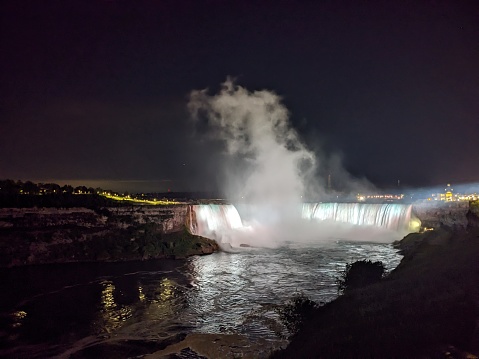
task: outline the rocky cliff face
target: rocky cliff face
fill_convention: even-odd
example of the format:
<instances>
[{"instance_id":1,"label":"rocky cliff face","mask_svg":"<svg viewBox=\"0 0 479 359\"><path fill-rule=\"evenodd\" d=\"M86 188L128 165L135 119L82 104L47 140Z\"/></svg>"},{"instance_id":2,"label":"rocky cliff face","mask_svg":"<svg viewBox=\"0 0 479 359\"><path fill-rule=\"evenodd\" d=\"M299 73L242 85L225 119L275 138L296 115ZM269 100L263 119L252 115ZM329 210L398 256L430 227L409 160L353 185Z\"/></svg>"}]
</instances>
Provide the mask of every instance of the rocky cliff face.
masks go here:
<instances>
[{"instance_id":1,"label":"rocky cliff face","mask_svg":"<svg viewBox=\"0 0 479 359\"><path fill-rule=\"evenodd\" d=\"M479 201L473 201L475 202L471 202L469 207L469 211L467 215L468 221L468 226L470 227L474 227L479 228Z\"/></svg>"},{"instance_id":2,"label":"rocky cliff face","mask_svg":"<svg viewBox=\"0 0 479 359\"><path fill-rule=\"evenodd\" d=\"M73 226L88 228L96 228L106 226L118 228L127 228L131 225L154 223L160 225L162 233L171 233L181 231L186 223L187 205L164 207L142 206L118 207L105 207L98 211L85 208L0 208L0 228L25 228L34 229Z\"/></svg>"},{"instance_id":3,"label":"rocky cliff face","mask_svg":"<svg viewBox=\"0 0 479 359\"><path fill-rule=\"evenodd\" d=\"M184 257L190 255L212 253L218 249L216 242L200 237L190 235L185 229L188 205L163 207L145 206L112 207L95 210L84 208L0 208L0 267L31 264L105 260L128 260L166 257Z\"/></svg>"},{"instance_id":4,"label":"rocky cliff face","mask_svg":"<svg viewBox=\"0 0 479 359\"><path fill-rule=\"evenodd\" d=\"M421 220L422 227L433 228L439 228L443 226L458 229L465 229L470 225L468 217L470 212L470 206L469 202L427 202L423 203L419 203L413 204L413 214Z\"/></svg>"},{"instance_id":5,"label":"rocky cliff face","mask_svg":"<svg viewBox=\"0 0 479 359\"><path fill-rule=\"evenodd\" d=\"M162 233L172 233L182 231L187 222L186 218L188 209L188 205L178 205L176 206L167 207L149 206L140 206L120 207L106 208L110 214L115 216L120 222L128 223L132 222L140 224L155 223L161 226Z\"/></svg>"}]
</instances>

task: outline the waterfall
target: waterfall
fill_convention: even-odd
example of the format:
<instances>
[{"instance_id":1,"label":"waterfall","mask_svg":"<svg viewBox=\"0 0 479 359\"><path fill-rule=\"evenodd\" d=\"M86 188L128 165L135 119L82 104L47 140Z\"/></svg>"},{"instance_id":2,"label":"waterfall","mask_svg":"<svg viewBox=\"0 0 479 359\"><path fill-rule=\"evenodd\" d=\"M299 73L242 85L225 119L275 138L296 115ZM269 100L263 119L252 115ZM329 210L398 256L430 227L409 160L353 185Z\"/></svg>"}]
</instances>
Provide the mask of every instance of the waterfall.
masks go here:
<instances>
[{"instance_id":1,"label":"waterfall","mask_svg":"<svg viewBox=\"0 0 479 359\"><path fill-rule=\"evenodd\" d=\"M411 226L411 218L412 206L401 204L375 204L353 203L304 203L302 209L302 218L306 219L323 221L328 220L362 226L370 226L384 228L396 231L408 231Z\"/></svg>"},{"instance_id":2,"label":"waterfall","mask_svg":"<svg viewBox=\"0 0 479 359\"><path fill-rule=\"evenodd\" d=\"M420 222L412 216L412 206L401 204L329 203L306 203L298 206L278 207L249 205L242 209L247 214L243 221L235 206L230 204L226 205L211 204L195 205L189 206L188 226L191 233L216 240L224 250L242 247L266 247L271 248L287 242L301 243L322 243L339 240L366 241L387 243L399 239L407 233L418 231Z\"/></svg>"},{"instance_id":3,"label":"waterfall","mask_svg":"<svg viewBox=\"0 0 479 359\"><path fill-rule=\"evenodd\" d=\"M223 233L236 229L242 228L243 224L240 216L234 205L229 204L225 205L209 204L205 204L203 205L191 205L189 208L189 228L191 233L194 234L209 238L217 238Z\"/></svg>"}]
</instances>

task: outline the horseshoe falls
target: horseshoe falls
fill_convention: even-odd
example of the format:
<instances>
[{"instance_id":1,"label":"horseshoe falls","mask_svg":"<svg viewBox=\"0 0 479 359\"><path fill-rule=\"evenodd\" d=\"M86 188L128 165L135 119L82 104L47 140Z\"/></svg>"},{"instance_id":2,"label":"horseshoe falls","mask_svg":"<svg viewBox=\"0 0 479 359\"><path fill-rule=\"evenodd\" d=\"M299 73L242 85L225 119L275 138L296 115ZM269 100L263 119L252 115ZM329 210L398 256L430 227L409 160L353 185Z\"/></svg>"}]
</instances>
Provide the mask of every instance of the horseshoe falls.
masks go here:
<instances>
[{"instance_id":1,"label":"horseshoe falls","mask_svg":"<svg viewBox=\"0 0 479 359\"><path fill-rule=\"evenodd\" d=\"M214 204L196 205L190 206L189 226L191 233L217 240L223 248L236 247L278 247L285 244L310 244L327 243L333 241L358 241L388 243L401 238L408 233L417 231L421 223L412 215L412 205L395 204L330 203L304 203L286 208L274 208L255 205L239 206L240 212L233 204L223 205Z\"/></svg>"},{"instance_id":2,"label":"horseshoe falls","mask_svg":"<svg viewBox=\"0 0 479 359\"><path fill-rule=\"evenodd\" d=\"M327 220L361 226L367 226L391 229L392 230L403 231L408 229L410 225L411 219L412 206L400 204L375 204L353 203L309 203L302 206L302 218L306 219L323 221Z\"/></svg>"}]
</instances>

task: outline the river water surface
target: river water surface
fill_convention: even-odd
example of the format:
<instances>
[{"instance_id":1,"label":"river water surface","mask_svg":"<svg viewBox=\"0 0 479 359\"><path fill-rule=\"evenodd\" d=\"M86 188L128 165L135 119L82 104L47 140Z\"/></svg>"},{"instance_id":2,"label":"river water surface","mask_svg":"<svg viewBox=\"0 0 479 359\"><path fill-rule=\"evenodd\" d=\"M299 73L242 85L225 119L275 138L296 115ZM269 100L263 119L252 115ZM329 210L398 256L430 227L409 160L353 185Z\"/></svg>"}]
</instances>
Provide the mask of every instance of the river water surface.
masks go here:
<instances>
[{"instance_id":1,"label":"river water surface","mask_svg":"<svg viewBox=\"0 0 479 359\"><path fill-rule=\"evenodd\" d=\"M316 302L328 302L337 296L336 279L347 263L360 259L381 260L390 271L397 265L401 258L390 244L355 242L339 242L330 244L301 246L293 244L274 249L245 249L237 253L220 253L183 260L161 260L138 262L49 265L4 269L0 271L0 277L4 289L0 297L0 357L40 358L56 356L63 357L91 357L93 353L106 357L136 357L162 348L162 341L173 334L197 332L202 333L236 333L252 337L278 339L278 333L271 324L277 319L271 307L285 302L296 293L303 293ZM129 344L131 351L87 351L108 344L120 347Z\"/></svg>"}]
</instances>

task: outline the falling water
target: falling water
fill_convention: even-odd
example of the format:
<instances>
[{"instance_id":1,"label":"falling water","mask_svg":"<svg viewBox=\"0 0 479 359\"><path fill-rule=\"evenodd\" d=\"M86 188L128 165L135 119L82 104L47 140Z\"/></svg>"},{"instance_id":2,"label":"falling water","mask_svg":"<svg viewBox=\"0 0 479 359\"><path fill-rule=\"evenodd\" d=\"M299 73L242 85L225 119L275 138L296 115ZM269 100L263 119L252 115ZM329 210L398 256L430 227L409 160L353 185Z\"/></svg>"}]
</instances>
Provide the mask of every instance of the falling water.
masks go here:
<instances>
[{"instance_id":1,"label":"falling water","mask_svg":"<svg viewBox=\"0 0 479 359\"><path fill-rule=\"evenodd\" d=\"M328 220L362 226L369 226L385 228L392 230L401 231L407 230L410 226L412 205L394 204L375 204L353 203L304 203L302 209L302 218L307 219L323 220Z\"/></svg>"},{"instance_id":2,"label":"falling water","mask_svg":"<svg viewBox=\"0 0 479 359\"><path fill-rule=\"evenodd\" d=\"M240 216L235 206L230 204L225 205L207 204L202 205L192 205L189 209L189 228L191 233L194 234L209 238L216 238L220 234L231 230L243 228L243 224Z\"/></svg>"},{"instance_id":3,"label":"falling water","mask_svg":"<svg viewBox=\"0 0 479 359\"><path fill-rule=\"evenodd\" d=\"M399 239L407 233L416 231L418 222L412 215L412 209L411 205L393 204L326 203L308 203L292 208L261 208L254 206L248 206L250 212L257 213L251 218L242 219L234 205L195 205L190 207L190 213L189 226L192 233L217 240L221 245L225 243L233 247L243 247L247 246L262 247L277 247L286 242L301 242L316 243L334 240L370 241L386 243Z\"/></svg>"}]
</instances>

